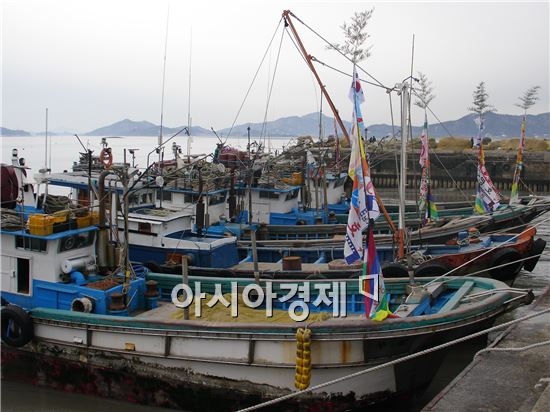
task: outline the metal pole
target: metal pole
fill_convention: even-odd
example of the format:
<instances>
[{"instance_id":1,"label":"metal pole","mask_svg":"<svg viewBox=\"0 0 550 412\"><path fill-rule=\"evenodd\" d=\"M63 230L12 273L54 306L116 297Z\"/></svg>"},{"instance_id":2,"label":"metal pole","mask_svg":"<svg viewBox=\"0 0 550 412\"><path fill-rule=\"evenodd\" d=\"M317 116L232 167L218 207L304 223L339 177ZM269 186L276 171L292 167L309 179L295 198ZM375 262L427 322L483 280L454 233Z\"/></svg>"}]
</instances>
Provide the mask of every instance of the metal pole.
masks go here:
<instances>
[{"instance_id":1,"label":"metal pole","mask_svg":"<svg viewBox=\"0 0 550 412\"><path fill-rule=\"evenodd\" d=\"M253 165L251 157L251 150L250 131L250 127L247 127L248 141L248 152L249 174L249 194L248 201L249 199L248 212L248 224L252 224L252 195L253 173Z\"/></svg>"},{"instance_id":2,"label":"metal pole","mask_svg":"<svg viewBox=\"0 0 550 412\"><path fill-rule=\"evenodd\" d=\"M182 256L182 280L184 285L188 285L189 284L188 271L188 261L186 256ZM185 307L183 310L183 314L184 320L189 320L189 307Z\"/></svg>"},{"instance_id":3,"label":"metal pole","mask_svg":"<svg viewBox=\"0 0 550 412\"><path fill-rule=\"evenodd\" d=\"M256 230L251 229L251 233L252 249L253 259L254 277L257 284L259 284L260 278L259 274L258 259L257 253L256 238Z\"/></svg>"},{"instance_id":4,"label":"metal pole","mask_svg":"<svg viewBox=\"0 0 550 412\"><path fill-rule=\"evenodd\" d=\"M398 241L399 240L398 258L404 257L405 225L406 185L407 159L407 153L406 151L409 132L408 123L409 95L409 85L405 82L400 85L401 89L402 108L401 119L401 139L400 166L399 199Z\"/></svg>"}]
</instances>

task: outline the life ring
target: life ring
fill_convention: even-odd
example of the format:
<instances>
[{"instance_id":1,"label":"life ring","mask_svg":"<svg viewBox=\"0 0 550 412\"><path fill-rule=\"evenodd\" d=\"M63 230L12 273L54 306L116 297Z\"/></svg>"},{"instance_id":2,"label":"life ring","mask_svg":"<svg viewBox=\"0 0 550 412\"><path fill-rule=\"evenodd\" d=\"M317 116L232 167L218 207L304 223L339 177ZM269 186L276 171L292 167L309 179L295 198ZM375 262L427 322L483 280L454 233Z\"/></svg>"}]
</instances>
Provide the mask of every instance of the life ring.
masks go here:
<instances>
[{"instance_id":1,"label":"life ring","mask_svg":"<svg viewBox=\"0 0 550 412\"><path fill-rule=\"evenodd\" d=\"M523 261L517 261L521 259L520 253L516 250L512 248L504 248L497 251L491 259L488 272L492 278L503 281L515 279L514 278L520 271L523 265ZM505 264L506 262L511 264L502 267L496 268L495 267Z\"/></svg>"},{"instance_id":2,"label":"life ring","mask_svg":"<svg viewBox=\"0 0 550 412\"><path fill-rule=\"evenodd\" d=\"M3 342L12 347L21 347L28 343L34 336L34 330L32 321L27 312L17 305L10 304L1 310L1 337Z\"/></svg>"},{"instance_id":3,"label":"life ring","mask_svg":"<svg viewBox=\"0 0 550 412\"><path fill-rule=\"evenodd\" d=\"M100 153L99 159L102 164L103 164L105 169L107 169L112 165L113 161L113 157L112 153L111 148L103 148L101 152Z\"/></svg>"},{"instance_id":4,"label":"life ring","mask_svg":"<svg viewBox=\"0 0 550 412\"><path fill-rule=\"evenodd\" d=\"M540 255L545 248L547 243L544 239L538 238L533 244L527 255L529 257L533 256L533 258L525 261L523 267L526 271L532 272L540 259Z\"/></svg>"},{"instance_id":5,"label":"life ring","mask_svg":"<svg viewBox=\"0 0 550 412\"><path fill-rule=\"evenodd\" d=\"M389 278L408 277L408 269L403 265L399 263L393 262L384 262L381 266L383 276Z\"/></svg>"},{"instance_id":6,"label":"life ring","mask_svg":"<svg viewBox=\"0 0 550 412\"><path fill-rule=\"evenodd\" d=\"M428 261L421 264L415 271L415 276L421 277L434 276L440 276L447 273L452 269L444 263L440 262L432 262Z\"/></svg>"}]
</instances>

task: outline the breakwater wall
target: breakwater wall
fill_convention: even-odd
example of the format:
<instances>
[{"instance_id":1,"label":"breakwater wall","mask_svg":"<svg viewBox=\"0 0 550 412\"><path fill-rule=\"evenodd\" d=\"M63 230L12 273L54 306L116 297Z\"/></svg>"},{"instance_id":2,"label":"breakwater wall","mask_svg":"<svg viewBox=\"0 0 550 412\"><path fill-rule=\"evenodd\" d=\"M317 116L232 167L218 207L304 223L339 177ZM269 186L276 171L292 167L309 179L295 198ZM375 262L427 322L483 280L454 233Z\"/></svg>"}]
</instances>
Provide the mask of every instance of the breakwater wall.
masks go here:
<instances>
[{"instance_id":1,"label":"breakwater wall","mask_svg":"<svg viewBox=\"0 0 550 412\"><path fill-rule=\"evenodd\" d=\"M453 188L457 186L462 189L472 189L476 187L477 171L477 152L472 149L459 153L451 151L434 151L430 152L431 180L433 188ZM525 152L524 157L520 188L528 187L532 191L537 193L550 192L550 151L543 152ZM516 152L495 150L491 151L486 150L485 155L485 161L486 167L497 189L510 191L516 162ZM371 173L375 187L398 188L399 176L396 172L396 158L399 165L400 158L399 154L392 151L384 151L372 155L371 162ZM407 183L408 187L418 187L420 183L421 171L418 161L419 157L419 151L408 152Z\"/></svg>"}]
</instances>

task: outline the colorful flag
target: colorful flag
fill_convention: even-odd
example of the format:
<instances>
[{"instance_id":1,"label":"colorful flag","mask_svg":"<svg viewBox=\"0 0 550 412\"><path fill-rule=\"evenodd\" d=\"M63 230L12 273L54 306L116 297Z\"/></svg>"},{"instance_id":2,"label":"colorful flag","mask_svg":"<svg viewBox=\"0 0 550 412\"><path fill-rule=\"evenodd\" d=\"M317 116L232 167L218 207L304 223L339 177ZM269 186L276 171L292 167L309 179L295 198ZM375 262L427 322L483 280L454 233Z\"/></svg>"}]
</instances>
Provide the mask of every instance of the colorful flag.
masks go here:
<instances>
[{"instance_id":1,"label":"colorful flag","mask_svg":"<svg viewBox=\"0 0 550 412\"><path fill-rule=\"evenodd\" d=\"M513 178L510 199L509 204L517 203L519 198L518 190L518 186L522 171L523 167L523 153L525 146L526 119L524 115L523 117L521 127L521 135L520 139L517 153L516 166Z\"/></svg>"},{"instance_id":2,"label":"colorful flag","mask_svg":"<svg viewBox=\"0 0 550 412\"><path fill-rule=\"evenodd\" d=\"M374 188L370 177L369 168L366 158L361 133L363 122L360 107L360 96L364 99L356 73L354 69L354 80L352 84L352 91L349 95L353 97L354 106L355 132L350 136L351 146L351 152L348 173L353 182L350 209L348 216L348 221L344 249L344 256L347 263L350 264L360 259L364 259L365 255L363 245L363 237L362 232L369 226L369 219L375 220L380 214L378 205L375 198Z\"/></svg>"},{"instance_id":3,"label":"colorful flag","mask_svg":"<svg viewBox=\"0 0 550 412\"><path fill-rule=\"evenodd\" d=\"M364 297L365 313L366 317L374 320L381 321L392 314L390 312L385 291L385 286L381 268L375 244L373 230L369 227L367 242L367 252L365 256L365 261L363 267L363 274L359 279L359 288L360 292Z\"/></svg>"},{"instance_id":4,"label":"colorful flag","mask_svg":"<svg viewBox=\"0 0 550 412\"><path fill-rule=\"evenodd\" d=\"M485 166L484 153L482 142L483 126L483 121L480 117L479 126L479 133L475 144L479 144L478 157L478 167L477 180L478 178L477 193L474 208L477 213L482 214L495 211L500 204L500 194L494 186Z\"/></svg>"},{"instance_id":5,"label":"colorful flag","mask_svg":"<svg viewBox=\"0 0 550 412\"><path fill-rule=\"evenodd\" d=\"M420 139L421 141L421 150L419 162L421 167L424 168L426 167L429 161L429 154L428 149L429 151L428 140L428 132L427 113L425 113L425 122L424 122L422 134Z\"/></svg>"},{"instance_id":6,"label":"colorful flag","mask_svg":"<svg viewBox=\"0 0 550 412\"><path fill-rule=\"evenodd\" d=\"M314 156L313 155L310 150L306 150L306 158L308 173L310 178L314 177L317 173L318 166Z\"/></svg>"}]
</instances>

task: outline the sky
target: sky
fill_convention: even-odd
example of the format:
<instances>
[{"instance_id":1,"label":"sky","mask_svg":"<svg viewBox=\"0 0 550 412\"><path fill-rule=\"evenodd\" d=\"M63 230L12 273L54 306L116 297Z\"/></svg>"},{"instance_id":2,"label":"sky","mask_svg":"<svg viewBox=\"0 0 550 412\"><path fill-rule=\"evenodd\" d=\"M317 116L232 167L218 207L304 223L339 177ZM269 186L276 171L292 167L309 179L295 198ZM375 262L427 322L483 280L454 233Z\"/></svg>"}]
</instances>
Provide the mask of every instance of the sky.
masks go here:
<instances>
[{"instance_id":1,"label":"sky","mask_svg":"<svg viewBox=\"0 0 550 412\"><path fill-rule=\"evenodd\" d=\"M295 46L279 24L283 10L289 9L305 23L331 43L343 42L341 26L354 12L375 8L368 26L373 55L359 65L386 86L392 86L410 75L412 39L415 35L414 72L422 71L432 81L436 97L430 106L441 120L454 120L466 114L476 85L485 80L490 102L500 113L522 114L514 105L527 88L541 85L540 100L529 112L535 114L549 111L550 67L549 2L430 2L298 1L118 0L1 0L1 126L32 131L44 130L46 106L49 110L49 129L56 131L86 132L126 118L159 124L162 112L164 125L170 127L186 125L189 111L194 125L218 129L240 124L322 111L330 115L326 101L320 99L318 86ZM319 74L343 118L350 119L352 108L348 96L350 78L334 70L316 64ZM350 75L353 65L327 48L321 39L305 26L293 20L307 50L318 59ZM366 99L362 112L367 125L391 122L389 98L384 89L364 84ZM418 108L412 112L413 124L421 124L423 115ZM397 120L399 102L394 96L393 109ZM163 74L165 48L164 104L162 110Z\"/></svg>"}]
</instances>

